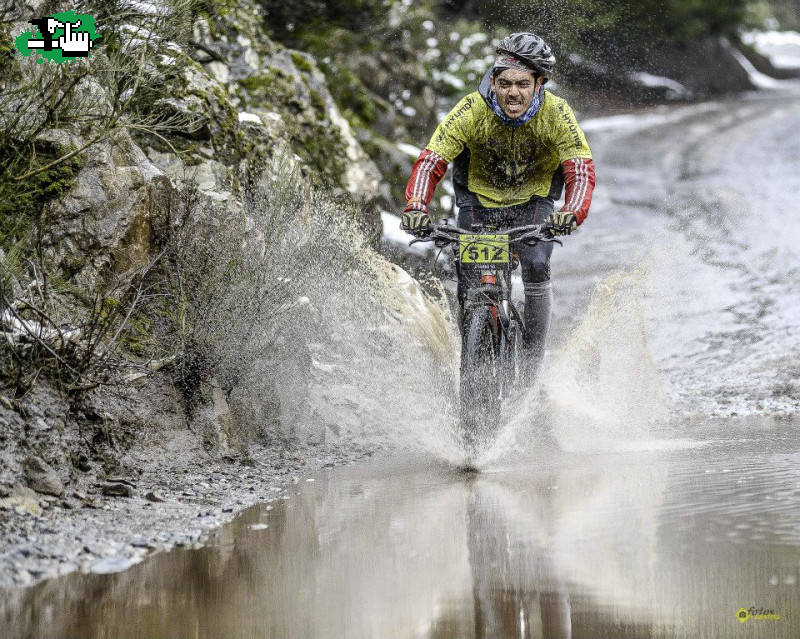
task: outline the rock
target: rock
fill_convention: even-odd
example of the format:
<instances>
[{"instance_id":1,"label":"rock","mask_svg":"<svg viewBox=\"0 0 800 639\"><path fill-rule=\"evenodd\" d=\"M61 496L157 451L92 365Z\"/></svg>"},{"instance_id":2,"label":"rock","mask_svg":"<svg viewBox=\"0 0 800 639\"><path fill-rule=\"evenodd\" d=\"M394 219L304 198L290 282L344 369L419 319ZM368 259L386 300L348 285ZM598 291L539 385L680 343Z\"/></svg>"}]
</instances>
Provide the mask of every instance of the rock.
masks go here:
<instances>
[{"instance_id":1,"label":"rock","mask_svg":"<svg viewBox=\"0 0 800 639\"><path fill-rule=\"evenodd\" d=\"M230 78L230 68L225 64L218 61L209 62L206 67L214 78L219 82L223 84L227 83Z\"/></svg>"},{"instance_id":2,"label":"rock","mask_svg":"<svg viewBox=\"0 0 800 639\"><path fill-rule=\"evenodd\" d=\"M106 478L106 482L118 484L123 484L128 486L133 489L136 489L136 484L130 480L120 477L111 476Z\"/></svg>"},{"instance_id":3,"label":"rock","mask_svg":"<svg viewBox=\"0 0 800 639\"><path fill-rule=\"evenodd\" d=\"M212 388L211 401L196 417L198 428L203 434L204 443L224 456L230 450L229 439L232 429L232 415L225 394L216 379L210 381Z\"/></svg>"},{"instance_id":4,"label":"rock","mask_svg":"<svg viewBox=\"0 0 800 639\"><path fill-rule=\"evenodd\" d=\"M162 359L152 360L148 362L147 367L150 371L157 372L170 365L176 360L176 356L174 355Z\"/></svg>"},{"instance_id":5,"label":"rock","mask_svg":"<svg viewBox=\"0 0 800 639\"><path fill-rule=\"evenodd\" d=\"M43 431L48 431L52 429L52 424L49 423L41 417L36 417L33 421L32 426L38 430Z\"/></svg>"},{"instance_id":6,"label":"rock","mask_svg":"<svg viewBox=\"0 0 800 639\"><path fill-rule=\"evenodd\" d=\"M39 493L51 495L58 497L62 496L64 492L64 487L62 482L55 470L39 457L35 456L30 456L23 462L23 466L27 482L31 489Z\"/></svg>"},{"instance_id":7,"label":"rock","mask_svg":"<svg viewBox=\"0 0 800 639\"><path fill-rule=\"evenodd\" d=\"M160 503L165 501L164 497L160 493L156 491L150 491L146 493L145 497L148 501L153 502Z\"/></svg>"},{"instance_id":8,"label":"rock","mask_svg":"<svg viewBox=\"0 0 800 639\"><path fill-rule=\"evenodd\" d=\"M75 464L76 468L77 468L83 472L88 472L92 470L92 467L87 456L84 454L80 454L76 463Z\"/></svg>"},{"instance_id":9,"label":"rock","mask_svg":"<svg viewBox=\"0 0 800 639\"><path fill-rule=\"evenodd\" d=\"M154 166L127 134L119 134L113 144L107 141L95 144L76 178L74 186L67 194L52 203L54 221L43 241L54 260L69 266L68 270L77 277L79 282L89 282L99 277L105 268L112 267L120 271L145 264L150 254L151 223L149 189L156 184L163 184L166 179L158 168ZM76 139L68 143L80 145L82 140Z\"/></svg>"},{"instance_id":10,"label":"rock","mask_svg":"<svg viewBox=\"0 0 800 639\"><path fill-rule=\"evenodd\" d=\"M148 374L143 372L138 372L136 373L131 373L123 376L122 380L127 384L139 386L147 382Z\"/></svg>"},{"instance_id":11,"label":"rock","mask_svg":"<svg viewBox=\"0 0 800 639\"><path fill-rule=\"evenodd\" d=\"M157 546L150 541L146 539L140 537L131 541L130 544L135 548L141 548L150 551L157 550Z\"/></svg>"},{"instance_id":12,"label":"rock","mask_svg":"<svg viewBox=\"0 0 800 639\"><path fill-rule=\"evenodd\" d=\"M107 481L105 484L101 485L101 491L103 495L114 497L132 497L135 492L131 483L126 481Z\"/></svg>"},{"instance_id":13,"label":"rock","mask_svg":"<svg viewBox=\"0 0 800 639\"><path fill-rule=\"evenodd\" d=\"M328 105L328 115L333 123L338 129L345 147L345 152L348 159L344 183L347 190L354 196L362 196L367 193L374 194L379 194L388 202L390 198L388 187L382 180L379 170L363 149L356 138L348 122L341 114L332 99Z\"/></svg>"},{"instance_id":14,"label":"rock","mask_svg":"<svg viewBox=\"0 0 800 639\"><path fill-rule=\"evenodd\" d=\"M30 514L37 517L41 515L41 509L38 496L34 491L28 488L20 486L16 486L12 491L10 496L5 498L0 499L0 509L8 510L12 510L18 514Z\"/></svg>"}]
</instances>

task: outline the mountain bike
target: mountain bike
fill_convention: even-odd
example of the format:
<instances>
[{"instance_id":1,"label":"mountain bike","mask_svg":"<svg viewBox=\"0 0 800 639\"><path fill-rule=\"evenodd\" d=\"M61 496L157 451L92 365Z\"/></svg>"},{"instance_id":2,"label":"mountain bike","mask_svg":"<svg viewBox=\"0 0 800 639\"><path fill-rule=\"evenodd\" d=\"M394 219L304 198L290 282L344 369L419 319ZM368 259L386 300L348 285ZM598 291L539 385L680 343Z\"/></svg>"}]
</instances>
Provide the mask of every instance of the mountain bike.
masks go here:
<instances>
[{"instance_id":1,"label":"mountain bike","mask_svg":"<svg viewBox=\"0 0 800 639\"><path fill-rule=\"evenodd\" d=\"M550 235L547 225L531 225L502 229L485 226L469 230L446 224L431 225L429 235L412 240L410 244L418 242L433 242L439 249L450 248L459 281L459 299L462 340L460 374L460 415L464 445L471 455L500 427L502 404L516 387L520 377L522 341L524 330L523 316L512 300L512 273L519 263L519 254L514 248L522 243L551 242L562 243Z\"/></svg>"}]
</instances>

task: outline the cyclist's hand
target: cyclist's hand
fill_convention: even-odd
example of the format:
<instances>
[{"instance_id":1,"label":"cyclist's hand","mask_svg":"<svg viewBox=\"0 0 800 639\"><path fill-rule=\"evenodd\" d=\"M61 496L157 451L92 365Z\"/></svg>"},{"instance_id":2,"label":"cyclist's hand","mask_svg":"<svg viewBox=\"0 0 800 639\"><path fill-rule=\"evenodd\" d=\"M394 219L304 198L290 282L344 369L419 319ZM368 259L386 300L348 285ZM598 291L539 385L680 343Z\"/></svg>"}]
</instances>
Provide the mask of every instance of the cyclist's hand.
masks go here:
<instances>
[{"instance_id":1,"label":"cyclist's hand","mask_svg":"<svg viewBox=\"0 0 800 639\"><path fill-rule=\"evenodd\" d=\"M403 212L401 216L401 223L400 228L417 236L423 236L430 233L431 220L427 212L415 210L409 210Z\"/></svg>"},{"instance_id":2,"label":"cyclist's hand","mask_svg":"<svg viewBox=\"0 0 800 639\"><path fill-rule=\"evenodd\" d=\"M577 216L572 211L562 210L557 212L553 212L546 218L545 223L554 236L568 235L574 231L577 227Z\"/></svg>"}]
</instances>

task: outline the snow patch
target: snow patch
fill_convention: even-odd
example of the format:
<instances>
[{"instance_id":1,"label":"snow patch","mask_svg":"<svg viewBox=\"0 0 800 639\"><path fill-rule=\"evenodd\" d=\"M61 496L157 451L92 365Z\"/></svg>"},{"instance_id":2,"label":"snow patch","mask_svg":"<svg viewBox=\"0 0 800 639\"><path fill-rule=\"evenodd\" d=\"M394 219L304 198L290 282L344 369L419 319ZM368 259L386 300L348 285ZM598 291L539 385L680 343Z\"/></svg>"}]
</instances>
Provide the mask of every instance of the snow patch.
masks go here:
<instances>
[{"instance_id":1,"label":"snow patch","mask_svg":"<svg viewBox=\"0 0 800 639\"><path fill-rule=\"evenodd\" d=\"M165 3L159 2L149 2L138 0L125 0L118 5L122 8L126 8L148 15L167 15L171 12L169 8Z\"/></svg>"},{"instance_id":2,"label":"snow patch","mask_svg":"<svg viewBox=\"0 0 800 639\"><path fill-rule=\"evenodd\" d=\"M800 69L800 33L793 31L771 31L763 32L751 31L742 33L742 41L746 44L754 47L757 52L767 57L775 68Z\"/></svg>"},{"instance_id":3,"label":"snow patch","mask_svg":"<svg viewBox=\"0 0 800 639\"><path fill-rule=\"evenodd\" d=\"M401 142L397 142L395 147L404 153L415 159L420 155L421 149L413 145L407 143Z\"/></svg>"},{"instance_id":4,"label":"snow patch","mask_svg":"<svg viewBox=\"0 0 800 639\"><path fill-rule=\"evenodd\" d=\"M581 128L587 133L594 133L610 131L621 131L632 132L675 122L695 113L702 113L716 108L713 102L701 103L678 108L658 108L649 112L642 112L584 119L581 123Z\"/></svg>"},{"instance_id":5,"label":"snow patch","mask_svg":"<svg viewBox=\"0 0 800 639\"><path fill-rule=\"evenodd\" d=\"M758 71L748 59L741 52L731 45L728 41L723 39L723 45L746 72L753 86L760 89L777 89L788 88L789 83L785 81L777 80Z\"/></svg>"},{"instance_id":6,"label":"snow patch","mask_svg":"<svg viewBox=\"0 0 800 639\"><path fill-rule=\"evenodd\" d=\"M682 84L667 77L659 76L644 72L632 72L628 75L632 81L640 85L651 88L662 88L666 89L666 99L686 99L691 98L692 92Z\"/></svg>"},{"instance_id":7,"label":"snow patch","mask_svg":"<svg viewBox=\"0 0 800 639\"><path fill-rule=\"evenodd\" d=\"M262 122L259 116L255 114L247 112L238 112L238 120L240 123L247 122L251 122L261 124Z\"/></svg>"},{"instance_id":8,"label":"snow patch","mask_svg":"<svg viewBox=\"0 0 800 639\"><path fill-rule=\"evenodd\" d=\"M447 72L434 71L433 77L435 81L440 81L458 90L463 90L465 86L465 82L463 80L451 73Z\"/></svg>"}]
</instances>

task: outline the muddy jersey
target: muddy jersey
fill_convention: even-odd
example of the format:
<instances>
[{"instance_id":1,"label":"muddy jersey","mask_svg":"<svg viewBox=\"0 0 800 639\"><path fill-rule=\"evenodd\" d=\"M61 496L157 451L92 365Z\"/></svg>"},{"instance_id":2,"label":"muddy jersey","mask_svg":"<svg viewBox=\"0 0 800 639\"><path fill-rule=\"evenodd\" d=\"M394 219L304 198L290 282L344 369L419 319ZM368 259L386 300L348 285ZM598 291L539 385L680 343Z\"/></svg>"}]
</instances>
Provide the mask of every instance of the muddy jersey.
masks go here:
<instances>
[{"instance_id":1,"label":"muddy jersey","mask_svg":"<svg viewBox=\"0 0 800 639\"><path fill-rule=\"evenodd\" d=\"M510 206L527 202L533 196L560 198L563 181L561 165L568 160L591 159L592 155L583 132L580 128L572 110L564 100L546 91L541 108L525 125L514 127L503 124L477 90L463 98L438 126L426 148L449 163L454 161L454 183L457 193L457 204L461 207L469 204L476 199L484 207Z\"/></svg>"}]
</instances>

